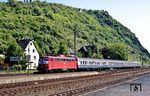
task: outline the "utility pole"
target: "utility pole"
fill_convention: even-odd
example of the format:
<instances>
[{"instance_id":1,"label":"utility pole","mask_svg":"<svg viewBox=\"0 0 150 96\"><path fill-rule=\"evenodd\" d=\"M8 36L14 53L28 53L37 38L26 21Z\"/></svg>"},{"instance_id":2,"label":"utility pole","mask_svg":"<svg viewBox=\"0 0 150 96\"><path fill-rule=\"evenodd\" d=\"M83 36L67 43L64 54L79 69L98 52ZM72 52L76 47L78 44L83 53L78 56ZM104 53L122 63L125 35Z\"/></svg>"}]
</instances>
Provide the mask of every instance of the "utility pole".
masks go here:
<instances>
[{"instance_id":1,"label":"utility pole","mask_svg":"<svg viewBox=\"0 0 150 96\"><path fill-rule=\"evenodd\" d=\"M77 52L76 48L77 42L77 32L75 30L74 35L74 57L76 57Z\"/></svg>"}]
</instances>

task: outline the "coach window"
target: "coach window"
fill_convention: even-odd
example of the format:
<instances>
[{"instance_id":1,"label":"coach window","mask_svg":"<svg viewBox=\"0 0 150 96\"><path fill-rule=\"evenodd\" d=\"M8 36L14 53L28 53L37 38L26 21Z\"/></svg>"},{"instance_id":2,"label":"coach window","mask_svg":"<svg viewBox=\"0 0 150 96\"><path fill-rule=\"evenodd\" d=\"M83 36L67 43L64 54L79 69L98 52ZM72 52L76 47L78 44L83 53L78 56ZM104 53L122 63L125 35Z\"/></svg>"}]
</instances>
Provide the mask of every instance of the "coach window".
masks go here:
<instances>
[{"instance_id":1,"label":"coach window","mask_svg":"<svg viewBox=\"0 0 150 96\"><path fill-rule=\"evenodd\" d=\"M85 66L86 65L86 61L84 61Z\"/></svg>"},{"instance_id":2,"label":"coach window","mask_svg":"<svg viewBox=\"0 0 150 96\"><path fill-rule=\"evenodd\" d=\"M93 60L92 64L94 65L95 62Z\"/></svg>"},{"instance_id":3,"label":"coach window","mask_svg":"<svg viewBox=\"0 0 150 96\"><path fill-rule=\"evenodd\" d=\"M80 61L80 64L82 64L82 61Z\"/></svg>"},{"instance_id":4,"label":"coach window","mask_svg":"<svg viewBox=\"0 0 150 96\"><path fill-rule=\"evenodd\" d=\"M85 64L87 64L87 61L85 61Z\"/></svg>"},{"instance_id":5,"label":"coach window","mask_svg":"<svg viewBox=\"0 0 150 96\"><path fill-rule=\"evenodd\" d=\"M89 61L89 64L91 64L91 61Z\"/></svg>"}]
</instances>

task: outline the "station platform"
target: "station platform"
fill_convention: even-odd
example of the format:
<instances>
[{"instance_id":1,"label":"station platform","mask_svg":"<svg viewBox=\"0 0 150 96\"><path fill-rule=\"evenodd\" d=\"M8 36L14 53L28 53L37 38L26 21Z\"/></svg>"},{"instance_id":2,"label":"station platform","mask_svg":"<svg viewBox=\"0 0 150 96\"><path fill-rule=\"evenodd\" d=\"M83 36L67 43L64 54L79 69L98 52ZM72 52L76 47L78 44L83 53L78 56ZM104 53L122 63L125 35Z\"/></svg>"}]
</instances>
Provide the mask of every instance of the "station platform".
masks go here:
<instances>
[{"instance_id":1,"label":"station platform","mask_svg":"<svg viewBox=\"0 0 150 96\"><path fill-rule=\"evenodd\" d=\"M33 81L40 80L54 79L61 78L73 77L80 76L91 75L100 74L100 72L93 71L91 72L74 72L66 73L68 72L62 73L57 73L43 74L34 74L30 75L16 76L12 76L0 77L0 84L14 83L21 82Z\"/></svg>"}]
</instances>

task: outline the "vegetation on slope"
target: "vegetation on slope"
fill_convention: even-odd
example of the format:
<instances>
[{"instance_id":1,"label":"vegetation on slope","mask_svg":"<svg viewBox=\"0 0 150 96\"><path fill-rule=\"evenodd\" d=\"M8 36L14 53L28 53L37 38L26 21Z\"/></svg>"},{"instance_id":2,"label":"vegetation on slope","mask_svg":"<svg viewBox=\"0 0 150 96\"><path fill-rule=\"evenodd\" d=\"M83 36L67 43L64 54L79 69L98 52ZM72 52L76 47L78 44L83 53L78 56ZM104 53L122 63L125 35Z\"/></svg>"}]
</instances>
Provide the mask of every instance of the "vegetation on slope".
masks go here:
<instances>
[{"instance_id":1,"label":"vegetation on slope","mask_svg":"<svg viewBox=\"0 0 150 96\"><path fill-rule=\"evenodd\" d=\"M7 53L7 51L9 47L12 42L16 42L16 39L33 39L36 46L40 54L40 55L49 54L68 54L68 49L73 49L73 32L77 32L78 36L77 41L77 49L78 49L83 46L90 45L96 45L97 49L103 50L101 49L105 47L110 45L108 44L122 44L126 46L129 61L130 60L134 60L132 59L138 60L142 57L149 59L150 55L146 49L141 45L139 41L136 37L132 32L110 16L107 11L101 10L86 10L75 8L70 7L59 4L55 4L43 2L37 2L39 1L35 2L25 3L20 2L6 3L0 3L0 46L0 53ZM97 54L101 55L101 54L100 50Z\"/></svg>"}]
</instances>

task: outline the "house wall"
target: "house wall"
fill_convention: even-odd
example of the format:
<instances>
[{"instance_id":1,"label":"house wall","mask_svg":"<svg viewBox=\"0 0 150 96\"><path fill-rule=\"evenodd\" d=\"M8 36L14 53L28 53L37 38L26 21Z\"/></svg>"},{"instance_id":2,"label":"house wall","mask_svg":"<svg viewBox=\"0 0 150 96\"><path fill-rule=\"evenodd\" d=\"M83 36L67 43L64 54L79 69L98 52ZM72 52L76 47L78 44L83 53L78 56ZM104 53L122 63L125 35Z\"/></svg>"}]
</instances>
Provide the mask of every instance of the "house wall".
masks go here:
<instances>
[{"instance_id":1,"label":"house wall","mask_svg":"<svg viewBox=\"0 0 150 96\"><path fill-rule=\"evenodd\" d=\"M27 59L30 60L28 61L32 63L29 63L29 66L28 65L27 70L28 68L29 67L29 69L36 69L38 65L39 57L39 55L32 41L30 41L25 49L25 53L27 57Z\"/></svg>"}]
</instances>

